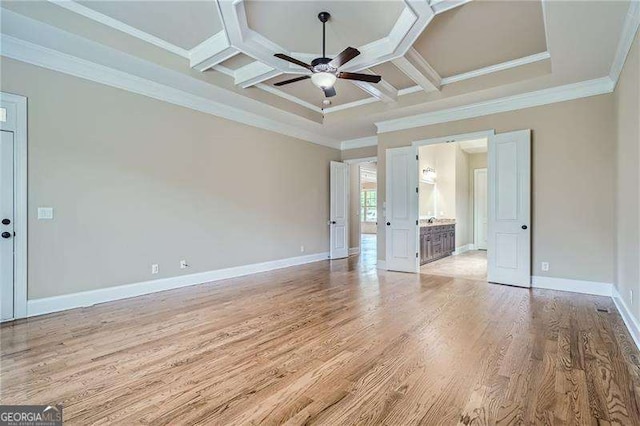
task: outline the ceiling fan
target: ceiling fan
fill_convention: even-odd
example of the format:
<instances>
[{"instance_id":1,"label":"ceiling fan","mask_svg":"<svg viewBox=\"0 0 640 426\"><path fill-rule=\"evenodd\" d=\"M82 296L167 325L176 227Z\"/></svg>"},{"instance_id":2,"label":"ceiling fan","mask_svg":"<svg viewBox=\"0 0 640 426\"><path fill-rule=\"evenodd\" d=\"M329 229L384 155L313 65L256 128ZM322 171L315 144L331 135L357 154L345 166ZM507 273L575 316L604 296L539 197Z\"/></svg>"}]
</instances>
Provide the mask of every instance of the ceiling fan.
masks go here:
<instances>
[{"instance_id":1,"label":"ceiling fan","mask_svg":"<svg viewBox=\"0 0 640 426\"><path fill-rule=\"evenodd\" d=\"M298 65L310 71L312 75L306 75L276 83L275 86L281 86L310 78L314 85L323 90L326 97L331 97L337 95L334 86L337 78L361 81L372 83L377 83L381 81L381 76L368 74L345 72L339 70L340 67L358 56L361 53L356 49L352 47L348 47L333 59L327 58L325 53L326 39L325 24L330 18L329 12L322 12L318 14L318 19L323 23L323 35L322 56L313 60L310 65L284 54L279 53L274 55L276 57Z\"/></svg>"}]
</instances>

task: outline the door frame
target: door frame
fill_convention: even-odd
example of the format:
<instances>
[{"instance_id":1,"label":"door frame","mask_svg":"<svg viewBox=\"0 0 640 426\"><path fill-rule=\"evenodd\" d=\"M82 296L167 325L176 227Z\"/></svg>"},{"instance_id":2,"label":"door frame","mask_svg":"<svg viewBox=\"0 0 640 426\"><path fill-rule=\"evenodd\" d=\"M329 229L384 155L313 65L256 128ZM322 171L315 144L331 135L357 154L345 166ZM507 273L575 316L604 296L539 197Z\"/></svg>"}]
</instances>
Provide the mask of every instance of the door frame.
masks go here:
<instances>
[{"instance_id":1,"label":"door frame","mask_svg":"<svg viewBox=\"0 0 640 426\"><path fill-rule=\"evenodd\" d=\"M487 190L485 196L487 199L487 205L488 203L488 167L478 168L473 170L473 179L474 183L473 198L473 221L474 229L473 233L474 239L474 249L478 250L478 228L479 230L478 221L478 207L476 201L477 182L478 176L480 171L484 171L486 175L487 183ZM483 248L486 250L488 247Z\"/></svg>"},{"instance_id":2,"label":"door frame","mask_svg":"<svg viewBox=\"0 0 640 426\"><path fill-rule=\"evenodd\" d=\"M356 247L349 247L349 256L361 253L362 248L361 245L362 230L361 232L361 224L362 218L361 218L358 209L358 227L357 225L358 243L357 250L352 250L352 248L355 249ZM372 157L366 157L354 159L344 160L343 162L349 165L367 163L377 162L377 156ZM360 191L361 185L360 178L360 174L359 172L357 178L358 190L358 197L360 197ZM351 207L352 197L353 195L350 190L348 200L350 210ZM351 182L349 180L349 185Z\"/></svg>"},{"instance_id":3,"label":"door frame","mask_svg":"<svg viewBox=\"0 0 640 426\"><path fill-rule=\"evenodd\" d=\"M491 141L495 135L495 129L491 129L487 130L446 136L424 139L411 142L416 152L416 156L419 157L419 149L421 146L432 145L443 143L450 143L476 139L487 138L487 146L489 147ZM416 238L419 257L421 256L420 251L420 246L419 242L420 238L420 226L416 225ZM420 175L420 164L418 160L417 170L416 173ZM475 228L474 230L474 245L475 243ZM475 213L474 215L474 226L475 224ZM489 188L487 188L487 192L489 192ZM474 214L475 212L475 205L474 207ZM418 218L419 216L419 209L418 211Z\"/></svg>"},{"instance_id":4,"label":"door frame","mask_svg":"<svg viewBox=\"0 0 640 426\"><path fill-rule=\"evenodd\" d=\"M0 101L3 106L7 105L7 122L0 122L0 129L14 133L14 228L15 232L14 245L14 319L27 318L27 252L28 203L27 198L27 143L28 139L27 128L27 97L4 92L0 92ZM16 119L11 119L12 115Z\"/></svg>"}]
</instances>

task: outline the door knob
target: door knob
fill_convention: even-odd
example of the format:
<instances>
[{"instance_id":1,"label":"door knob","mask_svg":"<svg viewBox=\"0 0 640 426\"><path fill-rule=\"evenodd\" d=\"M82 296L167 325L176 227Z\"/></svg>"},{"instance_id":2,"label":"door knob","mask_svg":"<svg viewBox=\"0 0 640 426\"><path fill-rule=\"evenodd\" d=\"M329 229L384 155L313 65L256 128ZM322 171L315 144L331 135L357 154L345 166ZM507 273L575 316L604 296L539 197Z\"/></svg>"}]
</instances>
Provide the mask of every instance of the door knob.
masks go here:
<instances>
[{"instance_id":1,"label":"door knob","mask_svg":"<svg viewBox=\"0 0 640 426\"><path fill-rule=\"evenodd\" d=\"M528 229L527 225L522 225L522 227L520 227L524 230L527 230Z\"/></svg>"},{"instance_id":2,"label":"door knob","mask_svg":"<svg viewBox=\"0 0 640 426\"><path fill-rule=\"evenodd\" d=\"M337 222L335 221L330 221L332 222L330 223L335 225Z\"/></svg>"},{"instance_id":3,"label":"door knob","mask_svg":"<svg viewBox=\"0 0 640 426\"><path fill-rule=\"evenodd\" d=\"M11 237L11 233L9 232L4 232L1 234L2 238L7 239Z\"/></svg>"},{"instance_id":4,"label":"door knob","mask_svg":"<svg viewBox=\"0 0 640 426\"><path fill-rule=\"evenodd\" d=\"M389 226L390 226L390 222L387 222L386 225Z\"/></svg>"},{"instance_id":5,"label":"door knob","mask_svg":"<svg viewBox=\"0 0 640 426\"><path fill-rule=\"evenodd\" d=\"M9 225L11 222L11 220L7 218L6 218L2 220L2 224L5 225Z\"/></svg>"}]
</instances>

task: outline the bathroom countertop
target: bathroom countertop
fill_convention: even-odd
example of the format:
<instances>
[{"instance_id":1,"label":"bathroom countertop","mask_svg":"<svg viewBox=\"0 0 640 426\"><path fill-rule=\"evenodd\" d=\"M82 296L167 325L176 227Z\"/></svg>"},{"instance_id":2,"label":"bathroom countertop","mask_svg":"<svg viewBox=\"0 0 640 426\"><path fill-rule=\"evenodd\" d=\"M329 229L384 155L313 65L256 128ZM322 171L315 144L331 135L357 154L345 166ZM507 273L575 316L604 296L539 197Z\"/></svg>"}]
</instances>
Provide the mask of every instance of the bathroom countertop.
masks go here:
<instances>
[{"instance_id":1,"label":"bathroom countertop","mask_svg":"<svg viewBox=\"0 0 640 426\"><path fill-rule=\"evenodd\" d=\"M420 227L429 227L447 225L452 225L456 224L455 219L436 219L433 223L429 223L427 219L420 219L419 224Z\"/></svg>"}]
</instances>

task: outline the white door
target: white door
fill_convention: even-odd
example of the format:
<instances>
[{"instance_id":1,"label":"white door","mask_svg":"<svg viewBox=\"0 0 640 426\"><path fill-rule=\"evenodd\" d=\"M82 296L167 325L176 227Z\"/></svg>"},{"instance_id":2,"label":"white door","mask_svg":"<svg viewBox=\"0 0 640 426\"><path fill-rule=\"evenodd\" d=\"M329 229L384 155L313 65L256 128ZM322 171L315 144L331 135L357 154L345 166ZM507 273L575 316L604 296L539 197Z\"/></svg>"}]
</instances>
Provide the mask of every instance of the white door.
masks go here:
<instances>
[{"instance_id":1,"label":"white door","mask_svg":"<svg viewBox=\"0 0 640 426\"><path fill-rule=\"evenodd\" d=\"M348 226L349 192L349 165L344 163L332 161L330 165L330 254L330 259L338 259L348 257Z\"/></svg>"},{"instance_id":2,"label":"white door","mask_svg":"<svg viewBox=\"0 0 640 426\"><path fill-rule=\"evenodd\" d=\"M483 250L487 250L487 235L488 227L487 204L487 169L474 169L474 243L475 249Z\"/></svg>"},{"instance_id":3,"label":"white door","mask_svg":"<svg viewBox=\"0 0 640 426\"><path fill-rule=\"evenodd\" d=\"M386 241L386 270L417 273L419 268L418 249L418 161L415 147L404 147L402 148L387 149L386 154L386 213L385 217Z\"/></svg>"},{"instance_id":4,"label":"white door","mask_svg":"<svg viewBox=\"0 0 640 426\"><path fill-rule=\"evenodd\" d=\"M14 318L14 240L13 236L14 208L14 138L13 132L5 131L0 131L0 236L0 321L9 320Z\"/></svg>"},{"instance_id":5,"label":"white door","mask_svg":"<svg viewBox=\"0 0 640 426\"><path fill-rule=\"evenodd\" d=\"M530 179L531 146L530 139L530 129L514 132L499 134L489 139L488 154L488 183L489 203L488 216L489 220L488 233L488 281L498 283L526 287L531 286L531 266Z\"/></svg>"}]
</instances>

